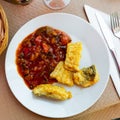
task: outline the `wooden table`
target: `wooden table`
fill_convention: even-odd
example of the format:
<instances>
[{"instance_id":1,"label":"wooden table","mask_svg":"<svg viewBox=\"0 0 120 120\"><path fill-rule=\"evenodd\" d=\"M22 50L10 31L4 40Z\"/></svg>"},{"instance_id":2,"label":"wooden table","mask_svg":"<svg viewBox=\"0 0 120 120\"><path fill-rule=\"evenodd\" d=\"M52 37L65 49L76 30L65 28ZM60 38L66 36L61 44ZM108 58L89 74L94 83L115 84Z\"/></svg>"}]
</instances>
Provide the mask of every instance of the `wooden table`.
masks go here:
<instances>
[{"instance_id":1,"label":"wooden table","mask_svg":"<svg viewBox=\"0 0 120 120\"><path fill-rule=\"evenodd\" d=\"M0 0L0 3L3 7L6 13L9 23L9 41L10 43L11 39L18 29L24 24L31 19L37 16L48 13L55 12L64 12L73 14L81 17L86 20L88 19L86 18L83 7L85 3L104 12L109 13L113 11L119 11L120 9L119 4L120 6L120 0L71 0L71 3L65 8L61 10L57 10L55 11L50 9L45 6L42 0L32 0L34 1L30 4L26 6L20 6L11 4L6 2L2 0ZM4 65L5 67L5 60L6 50L0 57L0 119L7 120L34 120L50 120L50 118L43 117L39 115L37 115L28 110L19 103L14 96L10 90L6 79ZM107 86L104 92L98 101L90 108L86 111L82 113L75 116L68 118L64 118L69 120L78 119L82 118L83 115L87 115L88 113L92 113L94 112L118 103L120 103L120 101L118 97L114 87L110 78Z\"/></svg>"}]
</instances>

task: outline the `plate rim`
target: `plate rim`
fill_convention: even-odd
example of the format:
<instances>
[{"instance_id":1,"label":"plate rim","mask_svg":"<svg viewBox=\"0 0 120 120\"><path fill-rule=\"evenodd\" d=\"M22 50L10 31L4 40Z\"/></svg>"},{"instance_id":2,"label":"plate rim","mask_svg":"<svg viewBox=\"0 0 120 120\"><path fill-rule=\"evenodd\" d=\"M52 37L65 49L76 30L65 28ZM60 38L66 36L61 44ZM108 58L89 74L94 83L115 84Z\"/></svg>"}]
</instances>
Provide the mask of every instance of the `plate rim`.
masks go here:
<instances>
[{"instance_id":1,"label":"plate rim","mask_svg":"<svg viewBox=\"0 0 120 120\"><path fill-rule=\"evenodd\" d=\"M109 80L110 66L109 52L107 51L109 51L106 45L106 44L105 45L106 47L106 51L108 55L107 58L108 56L108 62L109 66L108 71L108 75L105 76L107 76L106 85L104 85L104 89L102 91L100 95L99 93L99 97L95 99L97 100L93 101L95 102L91 104L90 107L89 107L81 112L79 113L74 114L70 115L66 116L68 115L64 116L60 117L61 116L56 117L58 116L53 117L55 116L49 116L41 114L37 112L33 111L27 107L22 103L21 102L14 93L14 92L11 87L6 74L7 74L6 69L6 65L7 59L6 59L8 55L8 52L10 45L11 47L12 41L16 35L18 33L19 33L20 30L24 28L23 27L32 21L34 21L34 20L39 18L40 17L42 17L48 15L68 15L73 17L77 17L75 18L79 19L86 24L88 24L88 26L91 26L94 31L96 31L101 39L104 43L105 43L104 41L102 38L92 25L87 22L87 21L82 18L78 16L73 14L67 13L57 12L59 13L49 13L37 16L37 17L33 18L20 27L11 39L11 40L7 49L7 52L5 58L5 73L7 82L12 93L19 102L19 103L23 104L21 105L23 106L34 113L38 114L39 115L51 118L65 118L80 114L81 113L85 111L94 105L99 99L103 93L107 85Z\"/></svg>"}]
</instances>

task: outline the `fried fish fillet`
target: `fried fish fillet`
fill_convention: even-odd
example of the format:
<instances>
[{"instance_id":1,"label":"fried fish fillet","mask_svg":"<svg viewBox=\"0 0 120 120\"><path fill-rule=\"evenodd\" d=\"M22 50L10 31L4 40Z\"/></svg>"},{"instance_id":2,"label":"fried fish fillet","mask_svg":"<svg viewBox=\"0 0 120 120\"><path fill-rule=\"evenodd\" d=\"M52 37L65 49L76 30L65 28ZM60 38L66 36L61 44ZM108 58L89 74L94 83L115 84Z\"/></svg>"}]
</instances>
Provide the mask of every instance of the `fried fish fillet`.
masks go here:
<instances>
[{"instance_id":1,"label":"fried fish fillet","mask_svg":"<svg viewBox=\"0 0 120 120\"><path fill-rule=\"evenodd\" d=\"M73 78L73 73L72 72L65 69L64 66L64 62L62 61L60 61L57 65L54 70L50 75L51 78L55 78L59 83L65 84L69 86L73 86L73 81L72 76Z\"/></svg>"},{"instance_id":2,"label":"fried fish fillet","mask_svg":"<svg viewBox=\"0 0 120 120\"><path fill-rule=\"evenodd\" d=\"M65 100L71 98L72 96L71 92L67 92L65 89L65 88L58 86L50 84L43 84L36 86L33 90L33 94L35 94L37 96L44 96L49 97L55 99L61 100Z\"/></svg>"},{"instance_id":3,"label":"fried fish fillet","mask_svg":"<svg viewBox=\"0 0 120 120\"><path fill-rule=\"evenodd\" d=\"M77 42L75 43L68 43L67 48L67 50L65 62L65 68L68 70L75 72L75 71L79 71L79 65L81 56L82 48L82 43L81 42Z\"/></svg>"},{"instance_id":4,"label":"fried fish fillet","mask_svg":"<svg viewBox=\"0 0 120 120\"><path fill-rule=\"evenodd\" d=\"M92 65L92 66L85 68L84 68L80 70L78 70L80 71L73 74L73 77L75 84L79 85L83 87L88 87L94 84L99 81L99 75L95 66L96 65Z\"/></svg>"}]
</instances>

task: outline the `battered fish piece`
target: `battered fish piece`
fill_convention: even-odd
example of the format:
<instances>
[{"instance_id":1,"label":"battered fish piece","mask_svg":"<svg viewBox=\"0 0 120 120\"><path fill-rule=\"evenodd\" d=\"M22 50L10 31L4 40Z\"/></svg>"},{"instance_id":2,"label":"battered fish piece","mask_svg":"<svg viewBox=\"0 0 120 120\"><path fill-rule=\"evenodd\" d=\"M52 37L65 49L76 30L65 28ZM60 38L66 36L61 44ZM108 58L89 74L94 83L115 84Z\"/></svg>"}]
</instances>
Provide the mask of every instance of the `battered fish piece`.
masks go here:
<instances>
[{"instance_id":1,"label":"battered fish piece","mask_svg":"<svg viewBox=\"0 0 120 120\"><path fill-rule=\"evenodd\" d=\"M83 87L88 87L98 82L99 80L99 75L95 66L96 65L94 65L90 66L91 67L81 69L80 71L73 74L73 77L75 84L79 85Z\"/></svg>"},{"instance_id":2,"label":"battered fish piece","mask_svg":"<svg viewBox=\"0 0 120 120\"><path fill-rule=\"evenodd\" d=\"M66 69L74 72L79 71L79 65L81 56L82 48L82 43L78 42L74 43L68 43L67 48L67 50L65 62L65 67Z\"/></svg>"},{"instance_id":3,"label":"battered fish piece","mask_svg":"<svg viewBox=\"0 0 120 120\"><path fill-rule=\"evenodd\" d=\"M51 78L55 78L58 82L69 86L73 86L73 73L72 72L65 69L64 66L64 62L62 61L60 61L57 65L54 70L50 75Z\"/></svg>"},{"instance_id":4,"label":"battered fish piece","mask_svg":"<svg viewBox=\"0 0 120 120\"><path fill-rule=\"evenodd\" d=\"M65 100L71 98L72 96L71 92L67 92L65 89L65 88L58 86L57 86L50 84L43 84L36 86L33 90L33 94L35 94L37 96L44 96L49 97L55 99L61 100Z\"/></svg>"}]
</instances>

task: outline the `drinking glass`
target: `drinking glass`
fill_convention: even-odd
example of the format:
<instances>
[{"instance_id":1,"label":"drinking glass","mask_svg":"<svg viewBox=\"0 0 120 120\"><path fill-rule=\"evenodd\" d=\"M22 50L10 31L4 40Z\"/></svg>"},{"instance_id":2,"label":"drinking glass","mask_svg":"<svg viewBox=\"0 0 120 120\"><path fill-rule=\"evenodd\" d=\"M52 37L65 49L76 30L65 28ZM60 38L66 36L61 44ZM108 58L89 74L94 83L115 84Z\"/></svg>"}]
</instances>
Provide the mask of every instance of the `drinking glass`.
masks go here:
<instances>
[{"instance_id":1,"label":"drinking glass","mask_svg":"<svg viewBox=\"0 0 120 120\"><path fill-rule=\"evenodd\" d=\"M71 0L44 0L44 2L49 8L57 10L57 9L61 9L65 7L69 4Z\"/></svg>"}]
</instances>

